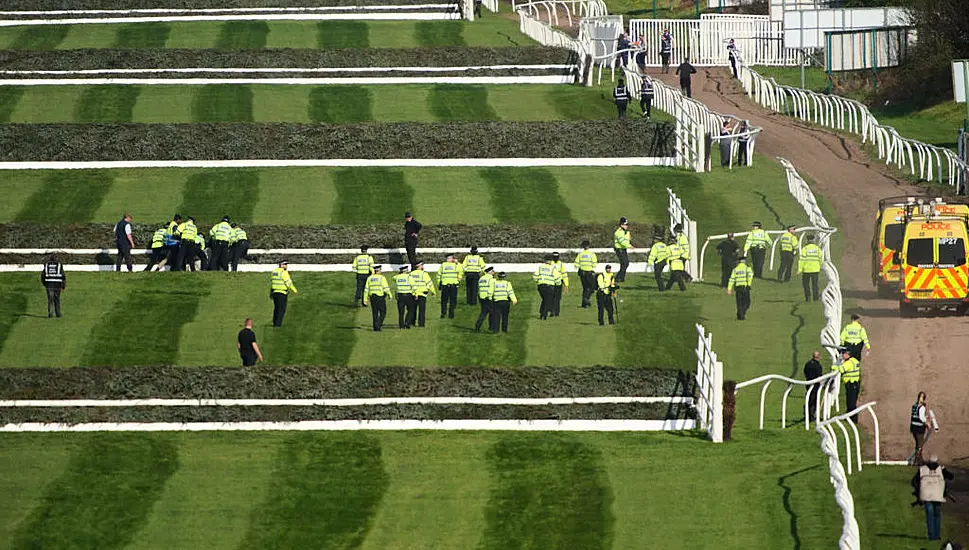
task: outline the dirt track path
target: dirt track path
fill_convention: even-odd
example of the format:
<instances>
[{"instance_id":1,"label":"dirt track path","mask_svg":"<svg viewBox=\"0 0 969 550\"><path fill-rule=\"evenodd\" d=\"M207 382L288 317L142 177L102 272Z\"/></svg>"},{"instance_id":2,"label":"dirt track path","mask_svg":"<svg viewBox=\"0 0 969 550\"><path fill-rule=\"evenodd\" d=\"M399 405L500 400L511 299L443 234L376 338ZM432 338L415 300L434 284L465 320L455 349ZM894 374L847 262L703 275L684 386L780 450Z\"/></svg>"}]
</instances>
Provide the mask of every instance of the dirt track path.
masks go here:
<instances>
[{"instance_id":1,"label":"dirt track path","mask_svg":"<svg viewBox=\"0 0 969 550\"><path fill-rule=\"evenodd\" d=\"M940 318L900 319L896 301L876 298L870 278L870 246L877 201L881 198L915 192L917 188L897 179L877 160L870 160L857 141L768 112L747 99L726 69L699 69L693 80L694 97L719 112L741 116L764 129L757 142L757 150L767 155L784 157L793 163L798 172L815 183L815 188L837 212L839 229L844 236L844 253L838 265L845 297L856 301L875 351L863 363L862 402L875 401L881 430L881 453L883 459L897 460L906 458L913 448L908 428L910 409L919 390L925 391L943 429L927 445L926 453L937 453L944 462L969 457L969 402L965 399L966 383L961 373L969 353L969 318ZM676 85L673 75L659 75L665 82ZM867 414L863 422L872 431Z\"/></svg>"}]
</instances>

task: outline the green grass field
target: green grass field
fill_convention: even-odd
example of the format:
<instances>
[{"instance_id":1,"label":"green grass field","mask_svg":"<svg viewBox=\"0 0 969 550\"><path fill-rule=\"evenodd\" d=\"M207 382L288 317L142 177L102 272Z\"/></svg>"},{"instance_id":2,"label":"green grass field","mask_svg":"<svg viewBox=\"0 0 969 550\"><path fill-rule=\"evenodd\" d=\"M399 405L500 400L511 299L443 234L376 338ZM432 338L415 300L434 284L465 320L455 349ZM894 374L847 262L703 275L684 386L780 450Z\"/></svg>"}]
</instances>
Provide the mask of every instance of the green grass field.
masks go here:
<instances>
[{"instance_id":1,"label":"green grass field","mask_svg":"<svg viewBox=\"0 0 969 550\"><path fill-rule=\"evenodd\" d=\"M0 50L44 50L94 48L181 48L204 49L318 48L327 49L350 48L396 48L450 46L487 46L496 47L534 45L534 41L519 33L517 22L498 16L488 15L472 23L462 21L322 21L318 22L274 21L184 22L175 23L89 24L72 26L6 27L0 29Z\"/></svg>"}]
</instances>

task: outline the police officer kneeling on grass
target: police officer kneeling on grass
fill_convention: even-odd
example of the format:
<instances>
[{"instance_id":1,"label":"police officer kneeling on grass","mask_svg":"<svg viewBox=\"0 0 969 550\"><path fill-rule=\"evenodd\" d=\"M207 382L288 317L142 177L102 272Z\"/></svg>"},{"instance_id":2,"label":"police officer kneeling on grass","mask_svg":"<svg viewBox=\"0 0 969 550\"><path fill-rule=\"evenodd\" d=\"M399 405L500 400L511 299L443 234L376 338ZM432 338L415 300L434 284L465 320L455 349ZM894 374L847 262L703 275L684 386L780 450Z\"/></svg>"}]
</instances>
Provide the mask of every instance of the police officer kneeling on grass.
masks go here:
<instances>
[{"instance_id":1,"label":"police officer kneeling on grass","mask_svg":"<svg viewBox=\"0 0 969 550\"><path fill-rule=\"evenodd\" d=\"M736 289L736 294L737 320L745 320L745 315L751 304L750 289L754 276L753 272L745 263L746 257L742 256L737 259L737 264L734 268L728 281L727 290L728 295L732 294L734 289Z\"/></svg>"},{"instance_id":2,"label":"police officer kneeling on grass","mask_svg":"<svg viewBox=\"0 0 969 550\"><path fill-rule=\"evenodd\" d=\"M41 280L47 291L48 305L48 317L51 318L55 316L58 318L62 317L60 305L60 297L61 293L66 287L66 276L62 265L55 256L51 255L45 264L41 274Z\"/></svg>"},{"instance_id":3,"label":"police officer kneeling on grass","mask_svg":"<svg viewBox=\"0 0 969 550\"><path fill-rule=\"evenodd\" d=\"M366 306L370 305L372 311L373 327L373 331L381 331L387 310L386 301L388 298L392 298L389 285L382 273L382 265L373 265L374 273L367 278L363 296L363 305Z\"/></svg>"},{"instance_id":4,"label":"police officer kneeling on grass","mask_svg":"<svg viewBox=\"0 0 969 550\"><path fill-rule=\"evenodd\" d=\"M601 273L597 276L597 297L598 321L600 326L604 326L604 312L608 313L609 324L615 324L613 301L613 294L618 288L613 274L611 265L605 265L605 272Z\"/></svg>"}]
</instances>

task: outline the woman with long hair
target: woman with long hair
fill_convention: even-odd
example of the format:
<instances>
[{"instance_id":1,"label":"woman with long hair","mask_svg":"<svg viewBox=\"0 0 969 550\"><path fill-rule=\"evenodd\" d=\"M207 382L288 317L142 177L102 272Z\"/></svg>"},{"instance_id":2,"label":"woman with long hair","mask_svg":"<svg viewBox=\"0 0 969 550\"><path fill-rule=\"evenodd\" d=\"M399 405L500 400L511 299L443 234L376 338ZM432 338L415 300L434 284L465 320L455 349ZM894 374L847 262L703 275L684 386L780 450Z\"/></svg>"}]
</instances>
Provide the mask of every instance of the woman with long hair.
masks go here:
<instances>
[{"instance_id":1,"label":"woman with long hair","mask_svg":"<svg viewBox=\"0 0 969 550\"><path fill-rule=\"evenodd\" d=\"M915 450L908 460L909 464L920 465L924 463L922 455L924 446L928 439L931 432L927 429L931 426L934 431L938 432L938 425L934 417L934 413L927 407L927 397L925 392L919 392L916 401L912 406L910 420L910 432L912 433L915 444Z\"/></svg>"}]
</instances>

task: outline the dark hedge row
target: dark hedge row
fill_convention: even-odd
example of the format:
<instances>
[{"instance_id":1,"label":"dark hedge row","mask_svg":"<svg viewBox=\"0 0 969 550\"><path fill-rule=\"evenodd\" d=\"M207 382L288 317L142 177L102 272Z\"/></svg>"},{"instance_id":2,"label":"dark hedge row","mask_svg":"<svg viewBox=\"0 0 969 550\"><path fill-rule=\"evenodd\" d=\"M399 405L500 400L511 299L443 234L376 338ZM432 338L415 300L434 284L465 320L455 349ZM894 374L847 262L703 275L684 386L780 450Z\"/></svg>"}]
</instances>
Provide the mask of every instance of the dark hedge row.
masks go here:
<instances>
[{"instance_id":1,"label":"dark hedge row","mask_svg":"<svg viewBox=\"0 0 969 550\"><path fill-rule=\"evenodd\" d=\"M615 226L611 224L457 225L436 225L426 224L421 232L420 247L466 249L473 245L486 247L577 248L583 240L589 239L593 248L612 248ZM357 248L364 245L374 248L398 248L403 246L403 218L400 224L331 225L325 226L253 225L243 224L251 243L251 248ZM51 225L20 223L0 224L0 248L110 248L114 246L113 224ZM165 223L159 222L155 224L134 223L133 233L136 243L149 243L153 232ZM644 247L651 244L648 220L634 220L634 224L643 229L633 233L633 246ZM219 220L198 220L203 233L207 235L210 224ZM390 261L395 258L384 255L380 261ZM192 212L180 212L185 217ZM489 261L493 255L487 254Z\"/></svg>"},{"instance_id":2,"label":"dark hedge row","mask_svg":"<svg viewBox=\"0 0 969 550\"><path fill-rule=\"evenodd\" d=\"M0 70L70 70L135 68L158 69L205 67L228 68L331 67L335 68L380 67L441 67L554 64L577 64L575 53L565 49L536 46L522 47L442 47L369 49L365 48L321 50L317 49L263 49L241 50L191 49L101 49L0 51Z\"/></svg>"},{"instance_id":3,"label":"dark hedge row","mask_svg":"<svg viewBox=\"0 0 969 550\"><path fill-rule=\"evenodd\" d=\"M370 123L341 125L319 124L214 123L196 124L0 124L0 160L11 161L229 160L236 159L386 159L409 158L560 158L629 156L668 157L673 155L673 125L639 120L623 121L475 122L435 123Z\"/></svg>"},{"instance_id":4,"label":"dark hedge row","mask_svg":"<svg viewBox=\"0 0 969 550\"><path fill-rule=\"evenodd\" d=\"M0 399L76 399L197 398L338 398L452 396L540 398L544 397L643 396L694 396L693 378L682 371L648 368L581 367L534 367L507 369L479 367L420 368L406 367L353 368L304 366L239 368L211 367L198 368L157 366L148 367L88 368L54 369L46 368L0 369Z\"/></svg>"},{"instance_id":5,"label":"dark hedge row","mask_svg":"<svg viewBox=\"0 0 969 550\"><path fill-rule=\"evenodd\" d=\"M466 405L426 405L409 404L397 405L348 407L207 407L55 408L0 408L0 424L31 422L60 423L73 424L95 422L290 422L312 420L367 420L390 419L432 420L459 419L529 420L546 419L556 420L577 419L633 419L656 420L694 418L695 412L690 406L681 404L620 404L524 406Z\"/></svg>"},{"instance_id":6,"label":"dark hedge row","mask_svg":"<svg viewBox=\"0 0 969 550\"><path fill-rule=\"evenodd\" d=\"M573 68L560 69L540 68L502 68L498 69L480 69L461 71L347 71L320 73L307 72L267 73L244 73L234 72L230 74L214 72L187 73L165 72L133 75L138 78L157 79L189 79L200 78L223 79L240 79L244 78L259 79L298 78L381 78L456 77L506 77L549 76L572 75L577 71ZM41 74L10 75L0 75L0 79L49 79L51 75ZM85 75L89 78L101 78L105 75ZM351 81L335 85L352 84Z\"/></svg>"}]
</instances>

